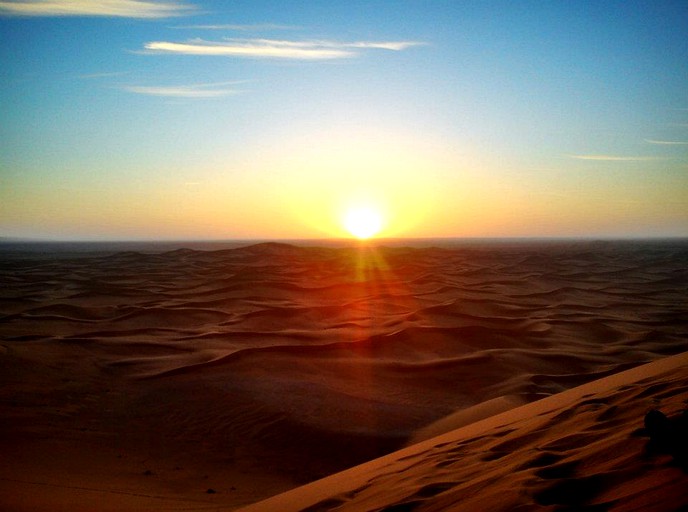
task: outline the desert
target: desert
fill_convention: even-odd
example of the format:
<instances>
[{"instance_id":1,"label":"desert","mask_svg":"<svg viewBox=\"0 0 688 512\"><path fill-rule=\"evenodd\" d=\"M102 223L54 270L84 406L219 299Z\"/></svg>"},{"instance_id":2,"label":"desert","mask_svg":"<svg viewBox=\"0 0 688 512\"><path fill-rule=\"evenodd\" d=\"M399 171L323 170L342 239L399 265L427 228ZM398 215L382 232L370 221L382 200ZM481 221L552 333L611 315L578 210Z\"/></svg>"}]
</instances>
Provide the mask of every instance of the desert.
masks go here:
<instances>
[{"instance_id":1,"label":"desert","mask_svg":"<svg viewBox=\"0 0 688 512\"><path fill-rule=\"evenodd\" d=\"M3 252L0 269L1 427L0 501L6 510L232 510L253 504L256 510L576 510L676 510L688 503L683 486L686 468L669 453L648 453L642 418L654 408L675 419L686 408L688 331L688 247L684 241L538 241L389 243L379 242L330 244L261 243L218 250L212 248L56 254Z\"/></svg>"}]
</instances>

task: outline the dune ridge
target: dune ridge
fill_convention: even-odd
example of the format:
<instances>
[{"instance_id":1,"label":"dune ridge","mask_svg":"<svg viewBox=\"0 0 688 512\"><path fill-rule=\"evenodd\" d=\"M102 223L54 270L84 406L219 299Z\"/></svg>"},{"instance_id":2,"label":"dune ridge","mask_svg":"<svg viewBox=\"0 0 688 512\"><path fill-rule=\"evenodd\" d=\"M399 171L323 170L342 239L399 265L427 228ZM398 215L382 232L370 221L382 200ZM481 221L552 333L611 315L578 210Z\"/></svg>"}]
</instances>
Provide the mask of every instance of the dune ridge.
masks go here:
<instances>
[{"instance_id":1,"label":"dune ridge","mask_svg":"<svg viewBox=\"0 0 688 512\"><path fill-rule=\"evenodd\" d=\"M213 251L185 249L153 254L131 252L75 258L20 258L0 253L0 434L14 455L3 469L5 477L31 481L32 465L18 450L55 454L54 461L41 470L46 482L62 482L65 474L88 481L89 472L68 462L86 449L108 452L98 460L120 476L115 490L157 493L184 498L211 488L218 492L201 498L230 508L245 504L399 449L422 429L502 396L528 403L629 368L688 350L688 245L683 241L522 243L430 248L387 246L309 247L270 243ZM139 479L149 469L155 478Z\"/></svg>"},{"instance_id":2,"label":"dune ridge","mask_svg":"<svg viewBox=\"0 0 688 512\"><path fill-rule=\"evenodd\" d=\"M417 443L391 454L244 508L241 512L265 512L279 510L283 512L442 511L463 510L518 511L554 509L559 510L652 511L683 510L688 504L688 488L685 484L688 460L678 459L665 451L653 449L643 422L646 412L660 407L672 418L688 410L688 352L606 377L547 398L475 421L447 433Z\"/></svg>"}]
</instances>

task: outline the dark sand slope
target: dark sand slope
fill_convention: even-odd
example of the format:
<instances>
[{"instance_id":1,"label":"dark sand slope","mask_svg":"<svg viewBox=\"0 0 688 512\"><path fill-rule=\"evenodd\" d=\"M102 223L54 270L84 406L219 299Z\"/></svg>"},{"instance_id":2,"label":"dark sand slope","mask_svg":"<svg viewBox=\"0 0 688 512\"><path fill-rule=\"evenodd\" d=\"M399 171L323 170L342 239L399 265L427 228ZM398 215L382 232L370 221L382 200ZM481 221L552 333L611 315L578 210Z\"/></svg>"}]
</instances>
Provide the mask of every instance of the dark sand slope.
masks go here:
<instances>
[{"instance_id":1,"label":"dark sand slope","mask_svg":"<svg viewBox=\"0 0 688 512\"><path fill-rule=\"evenodd\" d=\"M336 512L525 511L535 510L606 511L683 511L688 505L688 459L672 456L673 444L664 449L653 449L642 423L647 410L658 408L673 419L688 407L688 352L607 377L483 420L245 508L242 512Z\"/></svg>"},{"instance_id":2,"label":"dark sand slope","mask_svg":"<svg viewBox=\"0 0 688 512\"><path fill-rule=\"evenodd\" d=\"M156 508L176 510L215 505L229 508L250 503L396 450L412 439L422 439L507 408L542 398L641 364L688 350L688 245L684 242L617 242L467 247L450 249L368 248L336 249L269 244L212 252L181 250L160 254L123 253L80 259L20 261L0 254L0 502L17 510L117 510Z\"/></svg>"}]
</instances>

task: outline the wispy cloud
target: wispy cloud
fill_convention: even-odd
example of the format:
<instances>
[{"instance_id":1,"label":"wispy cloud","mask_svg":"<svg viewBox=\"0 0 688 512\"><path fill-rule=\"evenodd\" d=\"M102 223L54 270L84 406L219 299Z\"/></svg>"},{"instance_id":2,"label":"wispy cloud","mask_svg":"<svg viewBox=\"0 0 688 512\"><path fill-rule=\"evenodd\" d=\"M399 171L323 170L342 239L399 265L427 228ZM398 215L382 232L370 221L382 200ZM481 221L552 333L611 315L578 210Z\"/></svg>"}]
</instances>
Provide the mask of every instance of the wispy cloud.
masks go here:
<instances>
[{"instance_id":1,"label":"wispy cloud","mask_svg":"<svg viewBox=\"0 0 688 512\"><path fill-rule=\"evenodd\" d=\"M642 161L662 160L666 159L662 157L642 156L621 156L613 155L596 154L592 155L566 155L571 158L582 160L604 161L613 162L625 162Z\"/></svg>"},{"instance_id":2,"label":"wispy cloud","mask_svg":"<svg viewBox=\"0 0 688 512\"><path fill-rule=\"evenodd\" d=\"M359 49L379 49L399 51L424 43L409 41L371 42L359 42L343 43L328 41L313 40L309 41L298 41L263 39L227 39L217 42L194 39L183 43L158 41L146 43L144 47L147 53L161 53L259 58L315 60L344 58L356 56Z\"/></svg>"},{"instance_id":3,"label":"wispy cloud","mask_svg":"<svg viewBox=\"0 0 688 512\"><path fill-rule=\"evenodd\" d=\"M413 46L423 45L424 43L417 42L403 41L398 41L394 42L360 42L348 43L344 45L351 48L361 48L366 49L370 48L375 49L383 49L397 51L401 51Z\"/></svg>"},{"instance_id":4,"label":"wispy cloud","mask_svg":"<svg viewBox=\"0 0 688 512\"><path fill-rule=\"evenodd\" d=\"M142 18L164 18L191 14L197 9L192 5L177 1L114 0L16 0L12 1L0 1L0 15L29 16L92 16Z\"/></svg>"},{"instance_id":5,"label":"wispy cloud","mask_svg":"<svg viewBox=\"0 0 688 512\"><path fill-rule=\"evenodd\" d=\"M189 98L214 98L241 93L238 89L229 88L226 86L242 83L241 81L235 81L231 82L226 82L201 84L170 86L123 86L122 89L131 93L164 97Z\"/></svg>"},{"instance_id":6,"label":"wispy cloud","mask_svg":"<svg viewBox=\"0 0 688 512\"><path fill-rule=\"evenodd\" d=\"M688 145L688 141L667 141L663 140L645 139L645 142L652 144L661 145Z\"/></svg>"},{"instance_id":7,"label":"wispy cloud","mask_svg":"<svg viewBox=\"0 0 688 512\"><path fill-rule=\"evenodd\" d=\"M169 27L175 29L183 29L229 31L262 31L285 30L299 30L303 28L299 26L266 23L264 24L225 24L203 25L188 25Z\"/></svg>"}]
</instances>

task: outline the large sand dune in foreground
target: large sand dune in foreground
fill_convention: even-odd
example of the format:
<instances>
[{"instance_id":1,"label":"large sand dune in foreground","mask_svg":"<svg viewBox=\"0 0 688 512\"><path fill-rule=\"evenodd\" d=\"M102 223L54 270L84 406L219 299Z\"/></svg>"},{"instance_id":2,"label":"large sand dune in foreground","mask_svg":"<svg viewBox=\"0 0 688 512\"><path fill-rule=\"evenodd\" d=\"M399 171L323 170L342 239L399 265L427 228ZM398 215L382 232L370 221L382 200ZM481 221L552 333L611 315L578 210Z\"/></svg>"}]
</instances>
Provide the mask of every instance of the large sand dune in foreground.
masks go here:
<instances>
[{"instance_id":1,"label":"large sand dune in foreground","mask_svg":"<svg viewBox=\"0 0 688 512\"><path fill-rule=\"evenodd\" d=\"M586 384L485 419L246 508L241 512L306 512L493 511L558 510L652 511L685 510L688 505L688 428L681 429L682 439L663 448L653 448L644 427L644 416L650 410L659 408L673 420L688 409L688 353L683 353Z\"/></svg>"},{"instance_id":2,"label":"large sand dune in foreground","mask_svg":"<svg viewBox=\"0 0 688 512\"><path fill-rule=\"evenodd\" d=\"M300 247L272 243L219 251L177 250L154 255L131 252L75 258L25 258L0 252L0 505L11 510L229 510L263 499L511 408L555 396L567 389L688 350L688 248L684 242L633 242L481 245L449 248L368 247ZM456 450L457 462L472 470L472 496L487 496L482 489L509 466L508 481L520 473L514 469L542 449L545 458L520 474L526 480L543 468L553 468L552 484L577 478L605 458L587 459L576 450L609 442L612 449L646 441L628 434L641 426L648 400L677 411L685 398L677 392L683 367L677 374L657 376L657 387L635 384L628 390L602 390L604 403L571 400L566 411L524 418L518 431L498 430ZM458 492L457 477L437 480L446 468L430 468L444 456L440 448L436 457L419 456L431 487L417 494L409 481L379 503L390 511L437 506L430 503ZM526 491L530 497L505 502L549 508L577 504L548 502L547 482ZM332 493L333 502L317 505L365 510L366 496L357 486L349 497ZM623 503L598 491L610 484L596 477L595 490L583 492L589 503ZM576 433L563 448L547 447L567 428Z\"/></svg>"}]
</instances>

